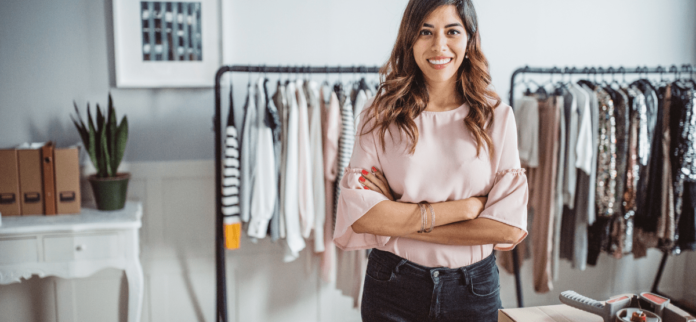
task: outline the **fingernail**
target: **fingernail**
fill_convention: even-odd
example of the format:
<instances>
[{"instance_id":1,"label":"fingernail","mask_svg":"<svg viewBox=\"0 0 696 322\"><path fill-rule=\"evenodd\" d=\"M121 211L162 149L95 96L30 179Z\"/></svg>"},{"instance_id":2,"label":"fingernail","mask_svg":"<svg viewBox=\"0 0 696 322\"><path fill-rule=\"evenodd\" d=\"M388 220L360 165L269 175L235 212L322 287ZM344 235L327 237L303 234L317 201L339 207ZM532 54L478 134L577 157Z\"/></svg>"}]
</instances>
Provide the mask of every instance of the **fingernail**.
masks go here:
<instances>
[{"instance_id":1,"label":"fingernail","mask_svg":"<svg viewBox=\"0 0 696 322\"><path fill-rule=\"evenodd\" d=\"M372 171L375 172L377 172L377 169L374 167L372 167Z\"/></svg>"},{"instance_id":2,"label":"fingernail","mask_svg":"<svg viewBox=\"0 0 696 322\"><path fill-rule=\"evenodd\" d=\"M368 190L370 189L366 186L364 186L364 189Z\"/></svg>"},{"instance_id":3,"label":"fingernail","mask_svg":"<svg viewBox=\"0 0 696 322\"><path fill-rule=\"evenodd\" d=\"M368 175L369 174L366 170L362 170L362 174L364 175Z\"/></svg>"},{"instance_id":4,"label":"fingernail","mask_svg":"<svg viewBox=\"0 0 696 322\"><path fill-rule=\"evenodd\" d=\"M364 177L360 177L359 179L360 180L358 181L365 182L365 178Z\"/></svg>"}]
</instances>

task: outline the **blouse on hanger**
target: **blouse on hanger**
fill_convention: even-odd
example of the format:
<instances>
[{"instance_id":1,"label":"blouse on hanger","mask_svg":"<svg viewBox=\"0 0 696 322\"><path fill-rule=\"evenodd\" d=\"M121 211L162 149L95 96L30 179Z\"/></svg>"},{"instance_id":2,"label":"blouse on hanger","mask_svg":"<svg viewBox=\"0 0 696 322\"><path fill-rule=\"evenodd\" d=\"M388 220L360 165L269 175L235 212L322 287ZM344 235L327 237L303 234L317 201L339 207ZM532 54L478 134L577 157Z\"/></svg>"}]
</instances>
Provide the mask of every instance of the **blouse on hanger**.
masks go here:
<instances>
[{"instance_id":1,"label":"blouse on hanger","mask_svg":"<svg viewBox=\"0 0 696 322\"><path fill-rule=\"evenodd\" d=\"M334 240L339 247L345 250L376 248L387 251L419 264L432 267L448 267L452 268L466 266L486 258L494 249L509 250L526 237L528 186L518 155L516 126L512 109L503 103L494 110L494 121L489 130L496 154L490 159L487 147L482 148L478 157L475 140L464 124L464 119L470 109L466 103L457 108L442 112L424 111L414 119L420 135L414 154L409 154L410 142L394 125L390 126L394 137L385 134L385 152L381 147L377 131L358 136L349 165L344 170L345 175L340 183L341 193L338 201L337 218ZM525 235L513 244L482 245L468 246L436 244L402 237L379 236L367 233L354 233L351 225L378 203L389 199L380 193L363 189L359 182L362 170L374 167L381 169L400 202L417 203L423 200L432 203L464 199L475 196L489 196L486 205L479 217L498 221L523 230ZM362 125L367 119L362 116L359 128L362 133ZM373 103L369 100L365 109Z\"/></svg>"}]
</instances>

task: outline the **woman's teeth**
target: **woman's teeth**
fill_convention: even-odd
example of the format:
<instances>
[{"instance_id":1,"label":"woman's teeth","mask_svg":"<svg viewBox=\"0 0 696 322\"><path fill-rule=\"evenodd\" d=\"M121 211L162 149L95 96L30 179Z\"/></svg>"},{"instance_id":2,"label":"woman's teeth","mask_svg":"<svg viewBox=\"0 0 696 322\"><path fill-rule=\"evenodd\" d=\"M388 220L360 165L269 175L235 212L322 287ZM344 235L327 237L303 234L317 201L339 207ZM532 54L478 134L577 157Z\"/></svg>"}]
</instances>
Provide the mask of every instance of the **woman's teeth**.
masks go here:
<instances>
[{"instance_id":1,"label":"woman's teeth","mask_svg":"<svg viewBox=\"0 0 696 322\"><path fill-rule=\"evenodd\" d=\"M446 58L448 59L432 60L428 60L428 62L432 64L439 65L448 63L453 59L451 58Z\"/></svg>"}]
</instances>

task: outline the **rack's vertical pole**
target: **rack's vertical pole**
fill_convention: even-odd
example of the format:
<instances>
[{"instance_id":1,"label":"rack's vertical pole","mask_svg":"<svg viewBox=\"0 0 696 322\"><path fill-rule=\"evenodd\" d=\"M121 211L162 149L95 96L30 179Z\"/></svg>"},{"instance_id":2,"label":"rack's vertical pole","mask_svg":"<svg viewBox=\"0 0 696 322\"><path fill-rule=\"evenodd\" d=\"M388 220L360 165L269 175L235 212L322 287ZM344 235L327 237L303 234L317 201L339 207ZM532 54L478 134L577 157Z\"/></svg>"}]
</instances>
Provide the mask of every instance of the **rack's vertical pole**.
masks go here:
<instances>
[{"instance_id":1,"label":"rack's vertical pole","mask_svg":"<svg viewBox=\"0 0 696 322\"><path fill-rule=\"evenodd\" d=\"M523 302L523 298L521 282L520 274L519 269L519 255L516 247L512 250L513 268L514 274L518 307L524 307ZM510 106L514 109L514 83L516 75L521 71L518 68L513 74L511 78L510 87L509 102Z\"/></svg>"},{"instance_id":2,"label":"rack's vertical pole","mask_svg":"<svg viewBox=\"0 0 696 322\"><path fill-rule=\"evenodd\" d=\"M659 267L652 286L651 291L652 293L656 293L659 294L658 288L666 262L669 256L669 252L664 250L663 255Z\"/></svg>"},{"instance_id":3,"label":"rack's vertical pole","mask_svg":"<svg viewBox=\"0 0 696 322\"><path fill-rule=\"evenodd\" d=\"M227 71L227 67L222 67L217 72L215 78L215 115L213 120L215 133L215 180L216 184L215 195L216 204L215 221L215 248L216 254L215 258L216 264L216 313L218 322L227 322L226 280L225 273L225 263L223 225L223 218L221 209L222 173L222 165L221 160L222 156L221 109L221 95L220 84L221 76Z\"/></svg>"}]
</instances>

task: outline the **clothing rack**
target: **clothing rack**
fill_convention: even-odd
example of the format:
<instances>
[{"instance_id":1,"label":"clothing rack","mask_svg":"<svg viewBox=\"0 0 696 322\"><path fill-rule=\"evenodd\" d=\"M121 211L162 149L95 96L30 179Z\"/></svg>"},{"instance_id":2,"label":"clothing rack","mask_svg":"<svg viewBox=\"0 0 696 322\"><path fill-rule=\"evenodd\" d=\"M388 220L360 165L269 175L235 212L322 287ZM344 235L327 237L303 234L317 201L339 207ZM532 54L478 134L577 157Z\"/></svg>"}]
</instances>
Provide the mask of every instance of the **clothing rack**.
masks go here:
<instances>
[{"instance_id":1,"label":"clothing rack","mask_svg":"<svg viewBox=\"0 0 696 322\"><path fill-rule=\"evenodd\" d=\"M617 74L660 74L661 76L666 73L681 73L683 72L692 73L693 71L691 64L683 64L680 69L675 65L670 65L669 71L661 66L651 68L645 67L628 68L620 67L616 68L612 67L605 68L599 67L583 67L582 69L575 67L565 67L562 69L558 67L544 68L526 66L518 69L513 72L510 83L509 100L510 105L514 110L514 100L515 80L518 74L551 74L553 78L554 74L564 75L581 74L587 75L610 74L613 76ZM512 253L514 273L516 282L517 298L519 307L523 307L523 300L519 269L519 255L516 247ZM669 256L669 251L664 251L659 267L655 277L651 292L661 295L668 298L665 294L660 293L658 290L659 283L667 260Z\"/></svg>"},{"instance_id":2,"label":"clothing rack","mask_svg":"<svg viewBox=\"0 0 696 322\"><path fill-rule=\"evenodd\" d=\"M224 242L223 227L223 219L221 198L222 184L222 136L221 113L221 79L224 74L228 72L254 73L303 74L364 74L369 73L374 74L379 73L379 67L354 66L350 67L343 67L339 66L335 67L293 66L271 66L233 65L231 66L223 66L218 69L215 76L215 115L213 120L215 135L215 156L216 184L215 243L216 279L216 313L218 322L228 322L227 309Z\"/></svg>"}]
</instances>

